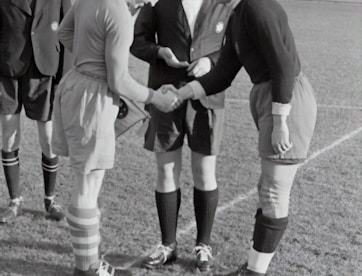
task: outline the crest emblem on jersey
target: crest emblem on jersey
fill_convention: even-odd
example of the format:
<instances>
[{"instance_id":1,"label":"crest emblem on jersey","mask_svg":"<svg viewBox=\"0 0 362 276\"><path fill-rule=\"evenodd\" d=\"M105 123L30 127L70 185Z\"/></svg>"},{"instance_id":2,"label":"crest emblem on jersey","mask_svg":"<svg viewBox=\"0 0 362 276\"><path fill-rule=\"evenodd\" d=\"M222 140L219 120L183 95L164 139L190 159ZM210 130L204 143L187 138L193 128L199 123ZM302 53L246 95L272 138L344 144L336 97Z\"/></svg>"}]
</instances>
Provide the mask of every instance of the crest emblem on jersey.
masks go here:
<instances>
[{"instance_id":1,"label":"crest emblem on jersey","mask_svg":"<svg viewBox=\"0 0 362 276\"><path fill-rule=\"evenodd\" d=\"M215 33L221 33L223 31L224 27L224 23L222 22L218 22L216 25L215 31L217 32Z\"/></svg>"}]
</instances>

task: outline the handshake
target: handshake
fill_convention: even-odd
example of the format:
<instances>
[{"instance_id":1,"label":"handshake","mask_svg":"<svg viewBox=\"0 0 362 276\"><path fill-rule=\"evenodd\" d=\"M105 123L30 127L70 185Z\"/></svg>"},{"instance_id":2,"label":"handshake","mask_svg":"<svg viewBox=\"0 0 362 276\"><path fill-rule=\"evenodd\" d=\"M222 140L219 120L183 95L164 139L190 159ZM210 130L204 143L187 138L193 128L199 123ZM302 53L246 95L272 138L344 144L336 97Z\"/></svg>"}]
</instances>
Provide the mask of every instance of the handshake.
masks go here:
<instances>
[{"instance_id":1,"label":"handshake","mask_svg":"<svg viewBox=\"0 0 362 276\"><path fill-rule=\"evenodd\" d=\"M187 85L177 90L172 84L161 85L161 87L155 91L150 102L148 102L156 107L156 108L165 113L170 112L178 108L185 100L193 98L194 94L192 88Z\"/></svg>"}]
</instances>

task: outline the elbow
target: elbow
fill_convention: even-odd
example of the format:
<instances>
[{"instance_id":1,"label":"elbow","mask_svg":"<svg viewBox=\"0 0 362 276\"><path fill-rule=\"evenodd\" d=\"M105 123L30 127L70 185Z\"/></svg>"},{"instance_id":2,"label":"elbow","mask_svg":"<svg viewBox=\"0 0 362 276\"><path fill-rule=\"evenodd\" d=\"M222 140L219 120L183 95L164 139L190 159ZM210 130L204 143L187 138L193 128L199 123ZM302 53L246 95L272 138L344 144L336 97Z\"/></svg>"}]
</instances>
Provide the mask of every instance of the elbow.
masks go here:
<instances>
[{"instance_id":1,"label":"elbow","mask_svg":"<svg viewBox=\"0 0 362 276\"><path fill-rule=\"evenodd\" d=\"M116 76L108 75L107 82L110 89L113 93L119 96L123 96L127 98L129 98L128 92L129 88L129 81L128 81L130 76L126 73L123 73Z\"/></svg>"}]
</instances>

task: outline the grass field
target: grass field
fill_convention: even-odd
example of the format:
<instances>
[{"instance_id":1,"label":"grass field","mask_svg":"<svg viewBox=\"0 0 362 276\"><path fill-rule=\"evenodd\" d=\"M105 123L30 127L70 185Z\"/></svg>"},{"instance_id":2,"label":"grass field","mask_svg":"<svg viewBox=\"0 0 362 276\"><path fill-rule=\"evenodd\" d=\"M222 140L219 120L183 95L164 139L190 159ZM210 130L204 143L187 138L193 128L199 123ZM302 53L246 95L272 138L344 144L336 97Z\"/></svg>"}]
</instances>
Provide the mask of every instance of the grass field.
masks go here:
<instances>
[{"instance_id":1,"label":"grass field","mask_svg":"<svg viewBox=\"0 0 362 276\"><path fill-rule=\"evenodd\" d=\"M347 3L281 0L282 4L287 10L298 48L304 71L314 86L319 107L317 124L309 158L298 173L292 190L289 227L270 267L269 275L357 276L362 275L362 222L361 218L362 202L362 87L361 82L362 4ZM117 140L117 155L115 168L107 172L100 199L102 214L102 252L107 254L106 258L114 264L127 269L122 275L195 275L192 251L194 245L195 231L192 198L193 185L190 170L190 158L188 149L184 151L184 168L182 176L182 203L178 230L179 258L174 265L155 271L148 271L139 267L139 260L159 242L159 230L154 199L155 168L153 155L142 148L142 139L136 136L136 128ZM215 267L214 274L227 274L246 261L254 221L253 217L257 197L255 188L259 173L259 162L256 150L257 131L252 122L248 104L249 80L245 73L241 72L228 91L226 109L227 115L221 153L218 162L218 180L220 191L220 200L212 237ZM21 160L21 180L25 202L25 215L19 218L15 225L0 226L0 275L71 275L73 260L66 222L53 223L44 219L43 206L43 191L39 149L35 124L25 118L22 122L23 134L20 154ZM64 207L69 199L69 193L72 181L66 159L62 159L57 188L58 200ZM131 57L131 72L140 82L145 83L147 69L145 65ZM8 197L2 169L0 175L0 189L1 209L7 205Z\"/></svg>"}]
</instances>

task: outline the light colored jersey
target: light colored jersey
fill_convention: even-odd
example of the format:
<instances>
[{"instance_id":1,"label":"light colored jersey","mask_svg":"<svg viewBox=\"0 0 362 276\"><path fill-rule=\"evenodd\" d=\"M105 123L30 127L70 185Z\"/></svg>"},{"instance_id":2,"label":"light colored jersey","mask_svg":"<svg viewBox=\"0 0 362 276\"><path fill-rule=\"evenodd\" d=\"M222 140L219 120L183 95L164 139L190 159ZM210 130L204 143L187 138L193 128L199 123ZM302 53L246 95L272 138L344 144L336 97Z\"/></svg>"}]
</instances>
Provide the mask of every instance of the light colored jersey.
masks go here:
<instances>
[{"instance_id":1,"label":"light colored jersey","mask_svg":"<svg viewBox=\"0 0 362 276\"><path fill-rule=\"evenodd\" d=\"M89 71L106 79L109 87L114 93L143 103L147 98L149 93L147 88L137 83L129 74L128 70L129 48L133 39L133 21L124 0L77 0L65 17L60 26L58 33L59 38L66 48L72 52L74 57L74 65L80 68L84 71Z\"/></svg>"}]
</instances>

